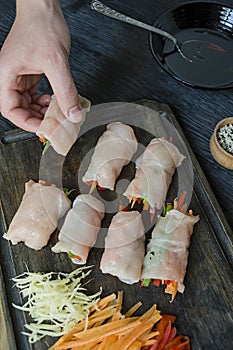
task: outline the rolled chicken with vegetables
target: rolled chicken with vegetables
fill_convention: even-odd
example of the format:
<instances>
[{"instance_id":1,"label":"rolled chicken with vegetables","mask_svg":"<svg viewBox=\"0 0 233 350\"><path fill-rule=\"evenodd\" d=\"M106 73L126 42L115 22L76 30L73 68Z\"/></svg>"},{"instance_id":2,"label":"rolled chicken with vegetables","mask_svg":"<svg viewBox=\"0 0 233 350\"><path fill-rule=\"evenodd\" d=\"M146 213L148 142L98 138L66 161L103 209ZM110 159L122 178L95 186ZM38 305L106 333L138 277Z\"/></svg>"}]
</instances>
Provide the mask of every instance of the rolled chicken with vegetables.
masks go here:
<instances>
[{"instance_id":1,"label":"rolled chicken with vegetables","mask_svg":"<svg viewBox=\"0 0 233 350\"><path fill-rule=\"evenodd\" d=\"M80 121L75 123L66 118L60 109L57 101L55 97L56 96L52 96L49 106L45 114L44 118L39 127L36 134L45 145L46 148L49 145L51 145L57 153L66 156L68 152L71 148L77 139L81 127L85 120L86 114L90 109L91 104L89 100L81 96L80 97L80 103L82 109L80 113Z\"/></svg>"},{"instance_id":2,"label":"rolled chicken with vegetables","mask_svg":"<svg viewBox=\"0 0 233 350\"><path fill-rule=\"evenodd\" d=\"M66 217L63 225L60 231L58 239L59 239L58 243L51 250L56 253L66 252L75 264L85 264L90 250L96 242L97 236L101 226L101 222L104 216L104 204L91 195L84 194L77 196L73 203L72 209L70 209Z\"/></svg>"},{"instance_id":3,"label":"rolled chicken with vegetables","mask_svg":"<svg viewBox=\"0 0 233 350\"><path fill-rule=\"evenodd\" d=\"M188 249L190 244L190 240L193 230L194 225L199 221L199 215L194 216L191 211L188 213L184 213L176 209L172 209L167 212L165 217L161 216L158 220L152 233L152 237L147 247L147 252L144 261L142 275L143 284L147 285L153 280L155 285L159 286L162 283L167 285L165 292L172 295L172 302L174 299L177 291L183 293L185 288L184 283L184 278L186 273L186 269L188 261Z\"/></svg>"},{"instance_id":4,"label":"rolled chicken with vegetables","mask_svg":"<svg viewBox=\"0 0 233 350\"><path fill-rule=\"evenodd\" d=\"M13 243L11 244L16 244L22 241L29 247L38 250L47 245L49 238L56 228L58 223L58 220L69 210L71 203L63 191L54 185L50 185L43 181L37 183L30 179L25 185L25 191L20 205L12 220L7 233L3 237Z\"/></svg>"},{"instance_id":5,"label":"rolled chicken with vegetables","mask_svg":"<svg viewBox=\"0 0 233 350\"><path fill-rule=\"evenodd\" d=\"M96 146L88 168L82 179L82 181L88 185L100 186L101 188L113 190L117 179L121 172L123 167L127 165L136 151L138 144L133 129L129 126L120 122L115 122L108 124L106 130L99 139Z\"/></svg>"},{"instance_id":6,"label":"rolled chicken with vegetables","mask_svg":"<svg viewBox=\"0 0 233 350\"><path fill-rule=\"evenodd\" d=\"M172 143L164 138L153 138L142 155L136 160L136 173L134 178L130 183L124 194L130 201L141 201L145 204L147 203L150 207L160 209L163 205L166 198L167 192L172 180L172 177L177 167L180 166L184 158L176 146Z\"/></svg>"},{"instance_id":7,"label":"rolled chicken with vegetables","mask_svg":"<svg viewBox=\"0 0 233 350\"><path fill-rule=\"evenodd\" d=\"M107 273L117 277L124 283L131 284L138 282L140 279L145 252L144 241L145 241L144 228L142 221L141 214L136 211L131 211L127 212L121 211L114 216L109 227L106 239L105 240L105 249L101 259L100 267L103 273Z\"/></svg>"}]
</instances>

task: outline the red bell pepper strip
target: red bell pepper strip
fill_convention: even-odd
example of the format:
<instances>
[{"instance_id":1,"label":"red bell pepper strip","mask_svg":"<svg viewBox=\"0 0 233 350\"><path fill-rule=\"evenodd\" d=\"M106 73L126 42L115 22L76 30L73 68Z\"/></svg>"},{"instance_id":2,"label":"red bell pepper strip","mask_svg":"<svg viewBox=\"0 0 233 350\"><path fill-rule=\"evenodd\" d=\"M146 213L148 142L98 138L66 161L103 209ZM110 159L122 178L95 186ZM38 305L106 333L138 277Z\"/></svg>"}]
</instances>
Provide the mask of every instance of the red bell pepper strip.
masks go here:
<instances>
[{"instance_id":1,"label":"red bell pepper strip","mask_svg":"<svg viewBox=\"0 0 233 350\"><path fill-rule=\"evenodd\" d=\"M184 200L187 193L185 190L184 192L182 192L177 202L177 207L176 209L180 211L184 203Z\"/></svg>"},{"instance_id":2,"label":"red bell pepper strip","mask_svg":"<svg viewBox=\"0 0 233 350\"><path fill-rule=\"evenodd\" d=\"M157 350L158 348L159 343L158 340L155 340L155 343L148 349L151 350Z\"/></svg>"},{"instance_id":3,"label":"red bell pepper strip","mask_svg":"<svg viewBox=\"0 0 233 350\"><path fill-rule=\"evenodd\" d=\"M161 341L165 332L169 322L172 324L173 324L176 319L176 316L168 314L164 314L163 316L162 314L162 319L160 320L156 326L156 331L160 332L159 333L159 335L155 337L159 342Z\"/></svg>"},{"instance_id":4,"label":"red bell pepper strip","mask_svg":"<svg viewBox=\"0 0 233 350\"><path fill-rule=\"evenodd\" d=\"M101 191L105 190L107 189L98 185L97 188L97 189Z\"/></svg>"},{"instance_id":5,"label":"red bell pepper strip","mask_svg":"<svg viewBox=\"0 0 233 350\"><path fill-rule=\"evenodd\" d=\"M157 349L158 350L163 350L165 345L166 345L170 336L170 335L172 328L172 324L170 320L169 319L168 324L166 328L162 338Z\"/></svg>"},{"instance_id":6,"label":"red bell pepper strip","mask_svg":"<svg viewBox=\"0 0 233 350\"><path fill-rule=\"evenodd\" d=\"M177 333L177 331L176 327L173 327L170 334L168 341L168 343L174 339Z\"/></svg>"},{"instance_id":7,"label":"red bell pepper strip","mask_svg":"<svg viewBox=\"0 0 233 350\"><path fill-rule=\"evenodd\" d=\"M155 279L154 278L153 283L156 287L159 287L161 282L161 280L159 279Z\"/></svg>"},{"instance_id":8,"label":"red bell pepper strip","mask_svg":"<svg viewBox=\"0 0 233 350\"><path fill-rule=\"evenodd\" d=\"M173 339L173 340L166 344L166 347L165 345L164 350L190 350L190 341L189 337L181 335L178 336Z\"/></svg>"}]
</instances>

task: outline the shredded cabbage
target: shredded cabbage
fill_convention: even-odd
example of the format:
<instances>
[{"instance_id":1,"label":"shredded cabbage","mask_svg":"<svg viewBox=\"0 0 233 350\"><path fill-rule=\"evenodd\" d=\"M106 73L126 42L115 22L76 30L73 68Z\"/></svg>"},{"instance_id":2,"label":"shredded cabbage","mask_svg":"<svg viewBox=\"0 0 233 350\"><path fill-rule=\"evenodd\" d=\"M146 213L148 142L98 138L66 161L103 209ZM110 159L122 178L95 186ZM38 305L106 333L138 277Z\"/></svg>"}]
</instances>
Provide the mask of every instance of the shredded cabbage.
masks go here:
<instances>
[{"instance_id":1,"label":"shredded cabbage","mask_svg":"<svg viewBox=\"0 0 233 350\"><path fill-rule=\"evenodd\" d=\"M27 301L21 306L13 304L14 307L28 313L35 321L24 326L31 332L22 332L29 337L29 342L34 343L46 335L58 337L68 332L77 322L88 318L90 306L96 306L100 296L101 290L92 295L85 295L86 288L80 282L89 275L92 270L86 270L91 267L81 267L70 273L55 272L45 273L26 272L13 278L15 285L19 288L23 298Z\"/></svg>"}]
</instances>

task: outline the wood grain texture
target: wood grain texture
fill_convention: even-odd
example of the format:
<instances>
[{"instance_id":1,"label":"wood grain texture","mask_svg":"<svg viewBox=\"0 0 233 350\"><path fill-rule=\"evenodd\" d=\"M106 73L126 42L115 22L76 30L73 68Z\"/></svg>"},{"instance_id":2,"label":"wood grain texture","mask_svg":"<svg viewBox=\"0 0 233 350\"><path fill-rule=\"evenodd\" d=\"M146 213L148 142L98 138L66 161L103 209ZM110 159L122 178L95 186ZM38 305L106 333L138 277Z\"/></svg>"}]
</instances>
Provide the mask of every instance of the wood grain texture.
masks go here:
<instances>
[{"instance_id":1,"label":"wood grain texture","mask_svg":"<svg viewBox=\"0 0 233 350\"><path fill-rule=\"evenodd\" d=\"M87 263L94 266L91 274L92 282L88 287L88 292L92 293L103 287L103 296L119 290L124 290L124 311L139 300L143 301L143 307L140 312L144 311L150 307L152 303L157 303L162 312L172 313L178 316L176 324L179 332L190 336L193 350L206 350L215 345L218 350L230 349L233 340L231 331L232 325L232 285L233 281L232 270L232 246L229 228L224 216L195 158L190 149L194 171L194 189L190 206L196 214L200 214L201 220L195 227L191 243L188 268L185 280L186 289L184 294L179 294L173 303L169 304L169 296L163 293L163 288L156 288L152 286L148 288L140 287L139 283L129 286L121 282L115 277L102 274L99 268L100 261L103 249L96 247L91 250ZM0 178L1 200L4 218L8 226L21 200L24 190L24 183L31 178L38 179L41 162L41 146L38 140L35 138L0 146L0 156L2 160ZM21 243L14 246L4 239L0 239L0 258L6 286L6 292L10 301L21 305L22 301L16 288L12 288L11 278L25 271L26 267L31 271L72 271L75 267L65 254L56 254L51 251L51 247L57 241L57 230L52 236L48 245L40 251L34 251ZM64 164L63 179L65 187L73 188L75 184L77 189L77 173L83 157L95 144L102 131L102 127L97 126L92 130L88 131L81 136L70 152ZM9 305L16 338L17 349L45 350L55 341L51 338L46 337L32 346L27 342L27 338L20 333L24 330L24 323L28 320L28 316ZM150 101L145 101L141 104L157 110L163 111L182 136L182 132L176 119L167 106ZM149 129L152 134L156 134L158 126L150 115L142 115L142 124L149 120ZM147 142L145 130L136 129L136 133L140 142ZM107 227L110 219L108 214L103 221L103 227ZM130 167L126 173L131 171Z\"/></svg>"},{"instance_id":2,"label":"wood grain texture","mask_svg":"<svg viewBox=\"0 0 233 350\"><path fill-rule=\"evenodd\" d=\"M13 331L12 324L9 312L9 308L5 291L5 287L3 279L2 271L0 269L0 288L1 292L0 305L0 341L2 349L8 349L17 350L16 346L14 333Z\"/></svg>"}]
</instances>

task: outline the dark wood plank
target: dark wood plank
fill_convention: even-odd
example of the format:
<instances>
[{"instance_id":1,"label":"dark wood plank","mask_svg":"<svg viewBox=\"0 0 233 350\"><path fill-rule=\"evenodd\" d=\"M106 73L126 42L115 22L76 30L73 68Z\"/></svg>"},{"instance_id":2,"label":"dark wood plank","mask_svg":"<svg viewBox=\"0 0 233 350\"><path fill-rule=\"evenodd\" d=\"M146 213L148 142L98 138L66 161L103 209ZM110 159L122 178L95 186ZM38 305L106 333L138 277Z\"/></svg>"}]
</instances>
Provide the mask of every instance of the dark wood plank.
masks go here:
<instances>
[{"instance_id":1,"label":"dark wood plank","mask_svg":"<svg viewBox=\"0 0 233 350\"><path fill-rule=\"evenodd\" d=\"M227 222L193 154L191 153L194 170L194 190L190 206L195 214L199 214L201 218L200 222L196 225L190 248L189 263L185 280L186 289L183 295L179 294L173 303L169 304L169 297L163 293L162 288L156 288L152 286L145 288L137 284L130 286L122 283L116 278L101 273L99 265L103 249L96 247L91 250L87 264L94 266L91 276L93 280L92 284L88 286L88 292L93 292L98 290L101 285L104 295L120 290L124 290L124 310L139 300L143 301L143 308L139 312L145 311L153 303L158 303L158 308L165 312L176 314L178 332L189 335L191 339L192 349L203 350L211 348L215 344L216 348L221 350L229 348L233 340L231 331L232 325L232 286L233 280L231 264L232 258L231 239L226 234L230 232ZM38 179L41 159L41 146L36 138L0 146L1 166L0 180L1 196L4 218L8 226L21 200L24 189L24 182L31 178ZM0 259L9 302L22 303L16 288L12 288L11 278L25 270L27 266L30 271L71 271L76 267L69 260L66 254L53 254L50 249L56 241L58 232L55 232L48 245L40 251L34 251L21 244L14 246L4 239L0 240ZM68 156L64 164L64 183L72 189L77 180L77 171L81 163L81 159L95 143L101 131L98 125L93 129L88 131L80 137ZM55 341L51 338L45 338L31 347L28 343L26 337L21 334L24 329L23 325L28 318L23 313L12 308L9 304L18 349L26 349L44 350ZM168 107L161 104L144 100L143 105L165 112L182 136L182 132L177 121ZM154 121L150 111L142 117L142 124L149 120L149 128L152 134L157 133L160 128ZM138 128L136 132L142 143L147 134ZM102 226L107 226L110 217L106 217ZM97 124L101 124L101 120L98 120Z\"/></svg>"},{"instance_id":2,"label":"dark wood plank","mask_svg":"<svg viewBox=\"0 0 233 350\"><path fill-rule=\"evenodd\" d=\"M14 333L13 331L11 318L9 312L9 308L5 291L5 285L3 279L2 272L0 269L0 288L1 292L0 305L0 339L1 345L3 349L8 349L17 350L16 346Z\"/></svg>"}]
</instances>

